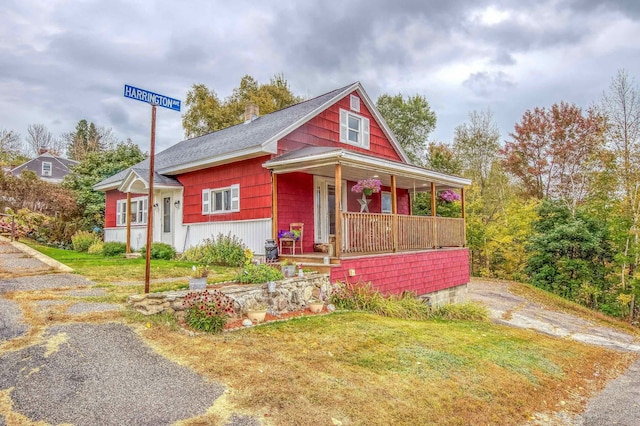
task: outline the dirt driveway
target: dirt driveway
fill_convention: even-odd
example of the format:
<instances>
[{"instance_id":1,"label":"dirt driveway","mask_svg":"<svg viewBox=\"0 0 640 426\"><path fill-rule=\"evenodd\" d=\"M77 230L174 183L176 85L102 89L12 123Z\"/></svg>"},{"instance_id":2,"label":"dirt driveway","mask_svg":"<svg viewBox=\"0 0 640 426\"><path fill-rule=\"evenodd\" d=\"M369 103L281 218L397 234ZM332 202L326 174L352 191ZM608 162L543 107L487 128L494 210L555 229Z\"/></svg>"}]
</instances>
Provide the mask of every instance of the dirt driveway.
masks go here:
<instances>
[{"instance_id":1,"label":"dirt driveway","mask_svg":"<svg viewBox=\"0 0 640 426\"><path fill-rule=\"evenodd\" d=\"M509 292L509 283L489 281L474 278L469 284L468 289L469 299L483 304L489 309L491 318L494 322L515 327L530 329L557 337L571 339L590 344L607 347L614 350L640 352L640 342L633 336L563 312L553 310ZM602 392L590 400L584 413L579 416L572 416L566 413L558 413L554 416L539 415L531 424L546 425L575 425L596 426L609 425L632 426L640 425L640 361L636 361L624 374L608 384Z\"/></svg>"}]
</instances>

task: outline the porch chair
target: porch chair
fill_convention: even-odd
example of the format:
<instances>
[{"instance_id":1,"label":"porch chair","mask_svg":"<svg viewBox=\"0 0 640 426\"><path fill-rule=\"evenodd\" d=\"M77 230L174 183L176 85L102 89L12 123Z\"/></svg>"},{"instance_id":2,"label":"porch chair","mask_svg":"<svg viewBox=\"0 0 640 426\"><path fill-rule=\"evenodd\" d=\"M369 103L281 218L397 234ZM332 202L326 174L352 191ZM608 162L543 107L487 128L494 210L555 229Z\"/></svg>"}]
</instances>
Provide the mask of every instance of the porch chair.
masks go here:
<instances>
[{"instance_id":1,"label":"porch chair","mask_svg":"<svg viewBox=\"0 0 640 426\"><path fill-rule=\"evenodd\" d=\"M301 255L303 252L303 247L304 223L290 223L290 232L296 231L300 231L300 236L298 239L292 238L279 238L280 249L280 253L283 253L283 248L289 248L292 255L295 255L296 245L298 245Z\"/></svg>"}]
</instances>

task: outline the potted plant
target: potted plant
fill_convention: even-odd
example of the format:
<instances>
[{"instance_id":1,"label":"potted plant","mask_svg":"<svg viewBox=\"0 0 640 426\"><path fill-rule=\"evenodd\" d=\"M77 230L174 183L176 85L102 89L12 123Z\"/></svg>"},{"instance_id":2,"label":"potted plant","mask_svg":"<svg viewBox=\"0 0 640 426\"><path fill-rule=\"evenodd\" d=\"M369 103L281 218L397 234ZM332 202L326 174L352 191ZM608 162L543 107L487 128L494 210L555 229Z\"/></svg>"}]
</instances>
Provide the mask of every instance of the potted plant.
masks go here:
<instances>
[{"instance_id":1,"label":"potted plant","mask_svg":"<svg viewBox=\"0 0 640 426\"><path fill-rule=\"evenodd\" d=\"M291 260L287 259L286 259L281 262L281 268L282 272L285 277L286 278L290 278L295 276L295 265Z\"/></svg>"},{"instance_id":2,"label":"potted plant","mask_svg":"<svg viewBox=\"0 0 640 426\"><path fill-rule=\"evenodd\" d=\"M312 313L321 313L324 307L324 302L319 300L313 299L309 301L309 308Z\"/></svg>"},{"instance_id":3,"label":"potted plant","mask_svg":"<svg viewBox=\"0 0 640 426\"><path fill-rule=\"evenodd\" d=\"M247 316L252 322L259 323L263 322L265 319L268 307L266 303L260 301L252 305L247 311Z\"/></svg>"},{"instance_id":4,"label":"potted plant","mask_svg":"<svg viewBox=\"0 0 640 426\"><path fill-rule=\"evenodd\" d=\"M209 274L208 266L198 266L192 265L192 271L191 275L189 279L189 290L202 290L206 288L207 282L207 278Z\"/></svg>"},{"instance_id":5,"label":"potted plant","mask_svg":"<svg viewBox=\"0 0 640 426\"><path fill-rule=\"evenodd\" d=\"M362 179L357 181L357 183L351 188L351 192L362 193L367 196L380 192L381 186L381 180L374 178L368 178Z\"/></svg>"}]
</instances>

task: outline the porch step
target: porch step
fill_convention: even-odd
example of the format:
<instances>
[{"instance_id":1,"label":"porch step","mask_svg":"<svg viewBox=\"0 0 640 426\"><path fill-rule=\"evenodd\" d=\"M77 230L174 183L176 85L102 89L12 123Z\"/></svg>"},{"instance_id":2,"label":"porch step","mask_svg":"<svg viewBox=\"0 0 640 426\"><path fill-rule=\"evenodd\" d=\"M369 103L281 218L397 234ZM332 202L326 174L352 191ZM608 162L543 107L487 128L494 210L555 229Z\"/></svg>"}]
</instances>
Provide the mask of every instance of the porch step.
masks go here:
<instances>
[{"instance_id":1,"label":"porch step","mask_svg":"<svg viewBox=\"0 0 640 426\"><path fill-rule=\"evenodd\" d=\"M318 252L317 254L302 254L298 255L280 254L279 257L279 261L285 260L289 260L294 263L303 263L324 264L324 257L327 257ZM340 265L340 259L336 257L330 257L330 264L336 265Z\"/></svg>"},{"instance_id":2,"label":"porch step","mask_svg":"<svg viewBox=\"0 0 640 426\"><path fill-rule=\"evenodd\" d=\"M288 260L292 262L296 265L302 264L303 269L310 269L316 271L320 273L324 273L329 274L332 268L336 267L340 265L340 258L330 258L330 263L325 265L324 260L324 256L312 255L279 255L279 262L282 262L284 260Z\"/></svg>"}]
</instances>

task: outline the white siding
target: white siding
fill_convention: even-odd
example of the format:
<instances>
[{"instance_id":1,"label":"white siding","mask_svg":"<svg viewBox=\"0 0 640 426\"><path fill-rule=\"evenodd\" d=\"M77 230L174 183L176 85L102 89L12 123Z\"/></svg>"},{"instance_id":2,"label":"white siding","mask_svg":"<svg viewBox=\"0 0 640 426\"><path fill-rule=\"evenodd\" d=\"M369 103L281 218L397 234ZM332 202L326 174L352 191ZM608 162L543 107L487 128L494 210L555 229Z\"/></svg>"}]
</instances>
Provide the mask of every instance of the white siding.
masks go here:
<instances>
[{"instance_id":1,"label":"white siding","mask_svg":"<svg viewBox=\"0 0 640 426\"><path fill-rule=\"evenodd\" d=\"M186 234L186 238L181 241L176 241L176 250L181 252L200 243L206 238L214 238L220 233L226 235L230 233L241 238L245 245L257 254L264 255L265 240L271 238L271 219L261 219L259 220L236 221L220 222L214 222L184 225L183 230Z\"/></svg>"},{"instance_id":2,"label":"white siding","mask_svg":"<svg viewBox=\"0 0 640 426\"><path fill-rule=\"evenodd\" d=\"M131 247L133 251L138 250L143 247L146 243L146 226L142 227L131 227ZM118 227L116 228L106 228L104 231L104 241L107 242L112 241L116 241L126 243L126 227Z\"/></svg>"}]
</instances>

